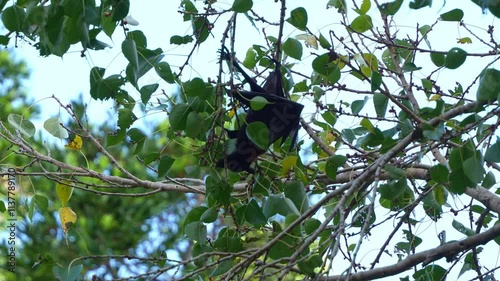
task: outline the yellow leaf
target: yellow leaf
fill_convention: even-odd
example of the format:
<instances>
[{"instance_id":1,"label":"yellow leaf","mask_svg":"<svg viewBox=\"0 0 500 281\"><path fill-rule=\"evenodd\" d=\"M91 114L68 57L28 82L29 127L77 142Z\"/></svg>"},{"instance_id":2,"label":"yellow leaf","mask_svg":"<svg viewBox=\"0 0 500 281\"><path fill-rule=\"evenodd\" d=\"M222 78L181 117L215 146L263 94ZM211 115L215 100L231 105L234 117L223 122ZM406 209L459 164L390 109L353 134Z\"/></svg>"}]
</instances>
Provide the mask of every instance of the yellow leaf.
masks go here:
<instances>
[{"instance_id":1,"label":"yellow leaf","mask_svg":"<svg viewBox=\"0 0 500 281\"><path fill-rule=\"evenodd\" d=\"M59 198L61 201L63 206L66 206L67 202L68 202L72 195L73 189L74 188L66 184L58 183L56 185L56 193Z\"/></svg>"},{"instance_id":2,"label":"yellow leaf","mask_svg":"<svg viewBox=\"0 0 500 281\"><path fill-rule=\"evenodd\" d=\"M457 38L457 43L462 44L471 44L472 42L471 38L469 37L465 37L461 38Z\"/></svg>"},{"instance_id":3,"label":"yellow leaf","mask_svg":"<svg viewBox=\"0 0 500 281\"><path fill-rule=\"evenodd\" d=\"M234 110L236 109L232 109L228 112L228 116L231 118L234 116L236 111Z\"/></svg>"},{"instance_id":4,"label":"yellow leaf","mask_svg":"<svg viewBox=\"0 0 500 281\"><path fill-rule=\"evenodd\" d=\"M285 177L288 172L294 168L297 164L298 156L292 155L288 155L290 156L286 156L283 161L282 164L283 169L282 176Z\"/></svg>"},{"instance_id":5,"label":"yellow leaf","mask_svg":"<svg viewBox=\"0 0 500 281\"><path fill-rule=\"evenodd\" d=\"M81 150L83 142L81 137L79 135L75 135L74 139L71 141L66 145L64 146L72 150Z\"/></svg>"},{"instance_id":6,"label":"yellow leaf","mask_svg":"<svg viewBox=\"0 0 500 281\"><path fill-rule=\"evenodd\" d=\"M441 95L437 94L436 94L432 96L427 100L431 101L434 101L441 100Z\"/></svg>"},{"instance_id":7,"label":"yellow leaf","mask_svg":"<svg viewBox=\"0 0 500 281\"><path fill-rule=\"evenodd\" d=\"M61 224L64 232L66 235L68 231L71 226L76 223L77 217L76 213L72 211L69 207L60 207L58 211L59 213Z\"/></svg>"}]
</instances>

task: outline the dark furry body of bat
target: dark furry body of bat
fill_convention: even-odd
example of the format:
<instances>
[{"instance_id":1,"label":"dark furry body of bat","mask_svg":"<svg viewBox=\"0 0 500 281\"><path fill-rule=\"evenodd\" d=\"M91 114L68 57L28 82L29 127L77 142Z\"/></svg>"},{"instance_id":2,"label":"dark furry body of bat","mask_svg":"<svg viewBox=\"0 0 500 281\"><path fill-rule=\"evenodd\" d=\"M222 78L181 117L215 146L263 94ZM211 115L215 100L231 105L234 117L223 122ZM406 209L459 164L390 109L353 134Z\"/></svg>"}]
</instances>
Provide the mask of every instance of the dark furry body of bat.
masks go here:
<instances>
[{"instance_id":1,"label":"dark furry body of bat","mask_svg":"<svg viewBox=\"0 0 500 281\"><path fill-rule=\"evenodd\" d=\"M269 131L269 144L272 144L282 137L281 145L288 137L292 137L292 143L289 150L292 150L296 142L300 119L300 115L304 106L285 98L281 77L279 64L277 63L275 71L270 74L263 87L260 86L246 74L244 70L234 61L234 66L244 77L249 84L251 91L239 91L233 94L236 99L248 108L245 123L237 130L233 131L227 130L229 138L236 139L236 147L234 151L217 161L216 166L221 168L225 167L236 172L246 171L250 173L255 171L249 166L262 154L266 152L250 140L246 132L247 124L258 121L264 123L267 127ZM265 98L268 102L261 110L254 110L250 108L250 100L258 96ZM230 55L226 52L222 50L222 55L226 60L230 61Z\"/></svg>"}]
</instances>

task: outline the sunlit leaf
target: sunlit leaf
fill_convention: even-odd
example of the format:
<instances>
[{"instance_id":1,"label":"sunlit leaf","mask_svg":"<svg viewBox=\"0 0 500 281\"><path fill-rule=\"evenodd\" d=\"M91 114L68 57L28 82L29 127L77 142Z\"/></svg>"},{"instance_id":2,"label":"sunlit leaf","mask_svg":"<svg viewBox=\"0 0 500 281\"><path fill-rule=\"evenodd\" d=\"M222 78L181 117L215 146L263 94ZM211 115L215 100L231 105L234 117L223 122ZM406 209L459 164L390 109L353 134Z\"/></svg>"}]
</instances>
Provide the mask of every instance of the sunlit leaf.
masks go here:
<instances>
[{"instance_id":1,"label":"sunlit leaf","mask_svg":"<svg viewBox=\"0 0 500 281\"><path fill-rule=\"evenodd\" d=\"M77 217L76 213L70 208L68 207L60 207L58 211L62 227L65 234L67 234L68 231L71 226L76 223Z\"/></svg>"},{"instance_id":2,"label":"sunlit leaf","mask_svg":"<svg viewBox=\"0 0 500 281\"><path fill-rule=\"evenodd\" d=\"M68 141L68 143L64 146L67 148L73 150L81 150L83 144L83 140L82 139L79 135L75 135L73 139Z\"/></svg>"}]
</instances>

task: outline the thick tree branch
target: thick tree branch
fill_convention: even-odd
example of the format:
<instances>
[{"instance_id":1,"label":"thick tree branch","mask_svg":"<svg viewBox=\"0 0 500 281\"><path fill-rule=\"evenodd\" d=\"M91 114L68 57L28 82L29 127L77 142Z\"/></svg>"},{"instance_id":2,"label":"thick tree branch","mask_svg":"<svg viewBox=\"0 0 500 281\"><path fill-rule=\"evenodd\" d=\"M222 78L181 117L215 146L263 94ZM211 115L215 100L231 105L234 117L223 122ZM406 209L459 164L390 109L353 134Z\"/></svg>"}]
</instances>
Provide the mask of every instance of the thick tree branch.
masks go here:
<instances>
[{"instance_id":1,"label":"thick tree branch","mask_svg":"<svg viewBox=\"0 0 500 281\"><path fill-rule=\"evenodd\" d=\"M316 280L332 281L343 280L355 281L370 280L391 276L404 272L421 263L426 265L445 257L448 259L453 259L458 253L469 250L477 246L485 244L500 236L500 224L496 224L491 228L484 232L467 238L461 241L447 243L430 250L425 251L412 255L405 259L393 265L378 268L362 272L351 274L347 280L347 276L331 276L315 279Z\"/></svg>"}]
</instances>

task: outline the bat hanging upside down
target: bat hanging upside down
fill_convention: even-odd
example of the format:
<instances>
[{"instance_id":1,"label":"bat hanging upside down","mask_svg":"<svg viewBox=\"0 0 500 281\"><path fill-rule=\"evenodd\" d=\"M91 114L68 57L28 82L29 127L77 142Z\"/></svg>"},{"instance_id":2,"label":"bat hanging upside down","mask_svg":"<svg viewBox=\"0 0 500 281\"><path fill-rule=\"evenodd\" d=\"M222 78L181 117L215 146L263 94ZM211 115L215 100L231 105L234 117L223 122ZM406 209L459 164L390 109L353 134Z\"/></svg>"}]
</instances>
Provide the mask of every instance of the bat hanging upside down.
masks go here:
<instances>
[{"instance_id":1,"label":"bat hanging upside down","mask_svg":"<svg viewBox=\"0 0 500 281\"><path fill-rule=\"evenodd\" d=\"M254 122L261 122L266 125L268 132L269 140L268 145L272 144L281 138L281 146L289 136L292 138L290 148L290 152L295 145L300 124L300 115L303 108L303 105L290 100L285 97L280 68L280 64L276 61L276 67L274 71L270 73L263 86L259 86L240 66L233 58L233 65L244 77L247 82L250 86L251 91L237 91L231 95L248 108L245 123L237 130L226 130L230 139L236 139L236 147L216 163L216 167L227 168L235 172L245 171L251 173L256 172L250 166L258 157L266 152L267 148L265 150L250 140L247 131L248 125ZM258 110L253 110L250 106L250 102L254 97L259 97L263 98L267 101L265 106ZM223 59L231 62L231 56L224 48L221 53Z\"/></svg>"}]
</instances>

